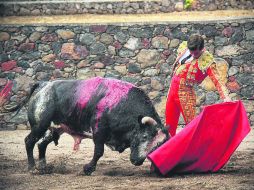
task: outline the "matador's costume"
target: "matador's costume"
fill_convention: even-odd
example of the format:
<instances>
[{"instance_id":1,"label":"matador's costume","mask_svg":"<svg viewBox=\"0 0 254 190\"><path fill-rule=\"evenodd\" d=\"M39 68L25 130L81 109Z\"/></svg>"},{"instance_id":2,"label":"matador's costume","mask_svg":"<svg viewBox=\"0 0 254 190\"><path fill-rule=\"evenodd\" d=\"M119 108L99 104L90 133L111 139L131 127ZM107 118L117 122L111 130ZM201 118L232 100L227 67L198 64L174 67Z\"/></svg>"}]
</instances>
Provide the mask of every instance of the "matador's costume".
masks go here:
<instances>
[{"instance_id":1,"label":"matador's costume","mask_svg":"<svg viewBox=\"0 0 254 190\"><path fill-rule=\"evenodd\" d=\"M172 77L170 88L168 92L167 98L166 109L165 113L166 123L169 127L169 132L171 136L175 135L180 113L182 113L184 119L186 124L187 124L194 119L195 115L196 96L193 88L194 84L200 84L208 75L215 85L218 91L221 98L224 99L228 95L228 91L224 84L221 83L219 77L216 65L213 59L213 55L204 49L201 55L198 59L193 58L190 54L190 52L187 47L187 42L185 41L180 44L180 45L177 51L178 55L177 60L178 60L178 64L174 72L173 79Z\"/></svg>"}]
</instances>

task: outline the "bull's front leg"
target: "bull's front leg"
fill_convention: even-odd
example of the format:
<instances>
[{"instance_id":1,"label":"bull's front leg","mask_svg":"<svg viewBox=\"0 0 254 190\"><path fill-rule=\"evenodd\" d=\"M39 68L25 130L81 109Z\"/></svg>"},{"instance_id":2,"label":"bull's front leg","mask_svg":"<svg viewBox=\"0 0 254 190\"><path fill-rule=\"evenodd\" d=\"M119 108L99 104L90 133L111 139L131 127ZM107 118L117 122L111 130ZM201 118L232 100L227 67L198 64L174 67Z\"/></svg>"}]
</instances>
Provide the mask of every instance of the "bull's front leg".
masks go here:
<instances>
[{"instance_id":1,"label":"bull's front leg","mask_svg":"<svg viewBox=\"0 0 254 190\"><path fill-rule=\"evenodd\" d=\"M104 143L96 143L95 141L95 146L93 158L92 159L89 163L84 166L83 170L85 175L91 175L91 173L95 171L97 163L101 156L102 157L104 153Z\"/></svg>"}]
</instances>

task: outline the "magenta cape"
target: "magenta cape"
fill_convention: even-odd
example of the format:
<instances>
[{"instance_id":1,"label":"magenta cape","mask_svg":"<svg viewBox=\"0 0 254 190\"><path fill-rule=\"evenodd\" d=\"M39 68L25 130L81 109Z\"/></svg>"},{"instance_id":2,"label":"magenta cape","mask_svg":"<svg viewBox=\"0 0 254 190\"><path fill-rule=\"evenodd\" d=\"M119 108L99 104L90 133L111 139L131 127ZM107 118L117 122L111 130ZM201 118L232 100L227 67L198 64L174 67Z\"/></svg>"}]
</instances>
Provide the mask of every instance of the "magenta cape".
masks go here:
<instances>
[{"instance_id":1,"label":"magenta cape","mask_svg":"<svg viewBox=\"0 0 254 190\"><path fill-rule=\"evenodd\" d=\"M245 109L241 101L237 101L233 102L229 102L206 106L200 114L183 129L164 144L147 156L151 162L153 162L163 175L169 173L184 173L215 172L222 168L226 164L230 157L241 142L250 131L250 127Z\"/></svg>"}]
</instances>

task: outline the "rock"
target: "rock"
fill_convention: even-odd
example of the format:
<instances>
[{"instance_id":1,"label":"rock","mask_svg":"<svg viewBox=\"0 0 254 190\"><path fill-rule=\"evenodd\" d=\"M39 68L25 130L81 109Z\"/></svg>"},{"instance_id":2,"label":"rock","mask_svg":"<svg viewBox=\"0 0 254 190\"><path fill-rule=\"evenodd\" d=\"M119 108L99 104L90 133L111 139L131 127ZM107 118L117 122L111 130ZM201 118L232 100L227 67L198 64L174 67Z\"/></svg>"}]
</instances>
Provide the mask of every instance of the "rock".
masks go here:
<instances>
[{"instance_id":1,"label":"rock","mask_svg":"<svg viewBox=\"0 0 254 190\"><path fill-rule=\"evenodd\" d=\"M174 48L178 47L178 46L180 42L180 40L178 39L175 39L171 40L170 44L170 48Z\"/></svg>"},{"instance_id":2,"label":"rock","mask_svg":"<svg viewBox=\"0 0 254 190\"><path fill-rule=\"evenodd\" d=\"M254 90L254 86L252 85L253 86L248 86L242 87L240 93L242 98L245 98L252 99L253 101L254 97L254 92L253 94Z\"/></svg>"},{"instance_id":3,"label":"rock","mask_svg":"<svg viewBox=\"0 0 254 190\"><path fill-rule=\"evenodd\" d=\"M161 118L164 118L165 116L165 112L166 98L167 97L163 96L161 97L159 102L155 103L155 108Z\"/></svg>"},{"instance_id":4,"label":"rock","mask_svg":"<svg viewBox=\"0 0 254 190\"><path fill-rule=\"evenodd\" d=\"M244 86L249 85L253 85L254 83L254 75L246 74L248 73L245 73L237 75L237 81L242 85L246 85Z\"/></svg>"},{"instance_id":5,"label":"rock","mask_svg":"<svg viewBox=\"0 0 254 190\"><path fill-rule=\"evenodd\" d=\"M16 89L20 91L24 91L29 92L30 90L30 84L34 83L34 81L29 77L23 75L22 77L22 75L20 76L15 79L16 83Z\"/></svg>"},{"instance_id":6,"label":"rock","mask_svg":"<svg viewBox=\"0 0 254 190\"><path fill-rule=\"evenodd\" d=\"M154 99L159 96L159 92L157 91L153 91L148 93L149 98L153 100Z\"/></svg>"},{"instance_id":7,"label":"rock","mask_svg":"<svg viewBox=\"0 0 254 190\"><path fill-rule=\"evenodd\" d=\"M64 75L63 74L59 69L55 69L53 72L53 75L54 79L59 78L60 78Z\"/></svg>"},{"instance_id":8,"label":"rock","mask_svg":"<svg viewBox=\"0 0 254 190\"><path fill-rule=\"evenodd\" d=\"M126 48L134 51L134 50L138 49L141 45L140 46L141 42L139 38L130 38L124 46Z\"/></svg>"},{"instance_id":9,"label":"rock","mask_svg":"<svg viewBox=\"0 0 254 190\"><path fill-rule=\"evenodd\" d=\"M127 71L127 70L126 66L115 66L114 69L123 75L126 75Z\"/></svg>"},{"instance_id":10,"label":"rock","mask_svg":"<svg viewBox=\"0 0 254 190\"><path fill-rule=\"evenodd\" d=\"M218 36L215 36L215 42L214 42L216 46L224 46L222 45L226 44L227 40L227 38Z\"/></svg>"},{"instance_id":11,"label":"rock","mask_svg":"<svg viewBox=\"0 0 254 190\"><path fill-rule=\"evenodd\" d=\"M101 56L99 60L101 61L99 62L101 62L107 66L111 65L115 63L115 61L114 57L108 56Z\"/></svg>"},{"instance_id":12,"label":"rock","mask_svg":"<svg viewBox=\"0 0 254 190\"><path fill-rule=\"evenodd\" d=\"M159 52L155 50L148 50L142 49L138 55L137 56L137 62L141 64L141 68L143 69L149 67L154 66L158 63L160 56Z\"/></svg>"},{"instance_id":13,"label":"rock","mask_svg":"<svg viewBox=\"0 0 254 190\"><path fill-rule=\"evenodd\" d=\"M19 34L14 34L11 36L11 40L17 40L18 44L21 44L19 43L24 42L27 37L27 36L23 34L21 34L17 35Z\"/></svg>"},{"instance_id":14,"label":"rock","mask_svg":"<svg viewBox=\"0 0 254 190\"><path fill-rule=\"evenodd\" d=\"M42 57L42 61L44 62L48 62L46 63L54 61L56 57L56 55L54 54L49 54L47 55Z\"/></svg>"},{"instance_id":15,"label":"rock","mask_svg":"<svg viewBox=\"0 0 254 190\"><path fill-rule=\"evenodd\" d=\"M53 42L58 41L58 36L55 34L45 34L41 39L42 41L47 42Z\"/></svg>"},{"instance_id":16,"label":"rock","mask_svg":"<svg viewBox=\"0 0 254 190\"><path fill-rule=\"evenodd\" d=\"M158 74L158 71L155 69L147 69L149 70L145 70L143 73L143 76L149 77L148 76L150 77L155 76Z\"/></svg>"},{"instance_id":17,"label":"rock","mask_svg":"<svg viewBox=\"0 0 254 190\"><path fill-rule=\"evenodd\" d=\"M34 72L33 68L28 68L25 72L26 75L30 77L32 77L34 73Z\"/></svg>"},{"instance_id":18,"label":"rock","mask_svg":"<svg viewBox=\"0 0 254 190\"><path fill-rule=\"evenodd\" d=\"M50 77L50 73L41 72L37 72L35 75L35 78L38 80L46 80L44 81L50 80L51 76Z\"/></svg>"},{"instance_id":19,"label":"rock","mask_svg":"<svg viewBox=\"0 0 254 190\"><path fill-rule=\"evenodd\" d=\"M247 113L249 113L254 112L254 103L249 101L243 101L244 106Z\"/></svg>"},{"instance_id":20,"label":"rock","mask_svg":"<svg viewBox=\"0 0 254 190\"><path fill-rule=\"evenodd\" d=\"M104 44L99 42L97 43L95 43L90 46L90 54L94 55L98 55L105 54L106 50L106 48Z\"/></svg>"},{"instance_id":21,"label":"rock","mask_svg":"<svg viewBox=\"0 0 254 190\"><path fill-rule=\"evenodd\" d=\"M207 105L214 104L219 98L218 94L212 91L211 92L207 92L206 94L206 98L205 103Z\"/></svg>"},{"instance_id":22,"label":"rock","mask_svg":"<svg viewBox=\"0 0 254 190\"><path fill-rule=\"evenodd\" d=\"M7 79L1 78L0 79L0 87L2 87L6 85L7 81Z\"/></svg>"},{"instance_id":23,"label":"rock","mask_svg":"<svg viewBox=\"0 0 254 190\"><path fill-rule=\"evenodd\" d=\"M107 26L105 25L93 25L89 27L89 31L91 32L98 33L102 33L106 32L107 28Z\"/></svg>"},{"instance_id":24,"label":"rock","mask_svg":"<svg viewBox=\"0 0 254 190\"><path fill-rule=\"evenodd\" d=\"M38 49L39 51L45 53L50 52L51 48L51 46L46 44L39 44Z\"/></svg>"},{"instance_id":25,"label":"rock","mask_svg":"<svg viewBox=\"0 0 254 190\"><path fill-rule=\"evenodd\" d=\"M152 41L152 45L154 48L161 49L168 49L169 39L167 37L163 36L157 36L153 38Z\"/></svg>"},{"instance_id":26,"label":"rock","mask_svg":"<svg viewBox=\"0 0 254 190\"><path fill-rule=\"evenodd\" d=\"M141 71L141 69L139 65L137 64L132 63L128 65L128 72L131 73L140 73Z\"/></svg>"},{"instance_id":27,"label":"rock","mask_svg":"<svg viewBox=\"0 0 254 190\"><path fill-rule=\"evenodd\" d=\"M209 3L208 8L209 11L212 11L217 10L217 5L216 5L213 3Z\"/></svg>"},{"instance_id":28,"label":"rock","mask_svg":"<svg viewBox=\"0 0 254 190\"><path fill-rule=\"evenodd\" d=\"M136 28L132 27L134 28L129 28L129 34L137 38L151 38L153 35L153 29L150 27L143 28L139 27L134 27Z\"/></svg>"},{"instance_id":29,"label":"rock","mask_svg":"<svg viewBox=\"0 0 254 190\"><path fill-rule=\"evenodd\" d=\"M27 112L25 108L22 108L18 115L14 116L16 117L11 117L9 121L10 122L17 124L21 124L26 123L27 119Z\"/></svg>"},{"instance_id":30,"label":"rock","mask_svg":"<svg viewBox=\"0 0 254 190\"><path fill-rule=\"evenodd\" d=\"M13 60L9 61L8 61L1 64L1 70L4 71L9 71L16 67L17 66L17 62Z\"/></svg>"},{"instance_id":31,"label":"rock","mask_svg":"<svg viewBox=\"0 0 254 190\"><path fill-rule=\"evenodd\" d=\"M119 56L122 57L126 58L130 57L134 57L135 55L136 54L132 51L128 49L121 49L119 52Z\"/></svg>"},{"instance_id":32,"label":"rock","mask_svg":"<svg viewBox=\"0 0 254 190\"><path fill-rule=\"evenodd\" d=\"M0 32L0 41L8 41L10 39L10 35L6 32Z\"/></svg>"},{"instance_id":33,"label":"rock","mask_svg":"<svg viewBox=\"0 0 254 190\"><path fill-rule=\"evenodd\" d=\"M233 35L231 36L230 41L232 44L235 44L243 40L244 35L244 31L241 29L236 29Z\"/></svg>"},{"instance_id":34,"label":"rock","mask_svg":"<svg viewBox=\"0 0 254 190\"><path fill-rule=\"evenodd\" d=\"M29 62L24 60L20 60L19 62L18 60L17 66L24 68L25 68L25 69L30 67Z\"/></svg>"},{"instance_id":35,"label":"rock","mask_svg":"<svg viewBox=\"0 0 254 190\"><path fill-rule=\"evenodd\" d=\"M35 48L35 44L33 43L24 43L20 45L18 49L18 50L22 52L33 51Z\"/></svg>"},{"instance_id":36,"label":"rock","mask_svg":"<svg viewBox=\"0 0 254 190\"><path fill-rule=\"evenodd\" d=\"M94 63L93 64L93 68L97 69L101 69L105 68L105 64L104 64L100 62L96 62Z\"/></svg>"},{"instance_id":37,"label":"rock","mask_svg":"<svg viewBox=\"0 0 254 190\"><path fill-rule=\"evenodd\" d=\"M199 106L205 101L206 97L206 93L203 91L205 90L199 89L196 91L196 105Z\"/></svg>"},{"instance_id":38,"label":"rock","mask_svg":"<svg viewBox=\"0 0 254 190\"><path fill-rule=\"evenodd\" d=\"M62 45L61 52L61 57L64 59L70 59L79 60L86 57L88 54L88 52L85 46L77 46L73 43L65 43Z\"/></svg>"},{"instance_id":39,"label":"rock","mask_svg":"<svg viewBox=\"0 0 254 190\"><path fill-rule=\"evenodd\" d=\"M75 33L69 30L64 30L60 29L56 31L56 32L60 38L65 39L70 39L74 38L75 34Z\"/></svg>"},{"instance_id":40,"label":"rock","mask_svg":"<svg viewBox=\"0 0 254 190\"><path fill-rule=\"evenodd\" d=\"M83 59L88 56L89 53L86 47L85 46L77 45L76 45L74 49L75 53L80 56L81 59Z\"/></svg>"},{"instance_id":41,"label":"rock","mask_svg":"<svg viewBox=\"0 0 254 190\"><path fill-rule=\"evenodd\" d=\"M246 32L246 40L254 41L254 30L249 30L247 31Z\"/></svg>"},{"instance_id":42,"label":"rock","mask_svg":"<svg viewBox=\"0 0 254 190\"><path fill-rule=\"evenodd\" d=\"M232 56L237 55L239 54L239 50L243 50L242 49L240 46L236 45L230 45L226 46L220 47L215 50L216 55L219 57L228 56Z\"/></svg>"},{"instance_id":43,"label":"rock","mask_svg":"<svg viewBox=\"0 0 254 190\"><path fill-rule=\"evenodd\" d=\"M95 73L93 72L88 68L81 68L83 69L79 69L77 72L77 79L88 79L92 77L95 77Z\"/></svg>"},{"instance_id":44,"label":"rock","mask_svg":"<svg viewBox=\"0 0 254 190\"><path fill-rule=\"evenodd\" d=\"M96 39L94 35L92 34L87 33L85 34L81 34L79 38L79 41L82 43L80 44L86 45L90 45L96 42Z\"/></svg>"},{"instance_id":45,"label":"rock","mask_svg":"<svg viewBox=\"0 0 254 190\"><path fill-rule=\"evenodd\" d=\"M112 36L106 33L103 33L100 38L100 42L105 43L103 44L109 45L113 43L114 39Z\"/></svg>"},{"instance_id":46,"label":"rock","mask_svg":"<svg viewBox=\"0 0 254 190\"><path fill-rule=\"evenodd\" d=\"M232 76L238 73L239 72L239 68L235 66L234 66L230 67L230 68L228 72L228 75L231 76Z\"/></svg>"},{"instance_id":47,"label":"rock","mask_svg":"<svg viewBox=\"0 0 254 190\"><path fill-rule=\"evenodd\" d=\"M1 63L6 62L10 59L9 58L8 55L4 54L0 54L0 66L1 64Z\"/></svg>"},{"instance_id":48,"label":"rock","mask_svg":"<svg viewBox=\"0 0 254 190\"><path fill-rule=\"evenodd\" d=\"M231 27L227 27L223 29L222 34L226 37L231 37L234 32L234 29Z\"/></svg>"},{"instance_id":49,"label":"rock","mask_svg":"<svg viewBox=\"0 0 254 190\"><path fill-rule=\"evenodd\" d=\"M206 25L205 24L202 30L203 34L207 37L213 37L218 35L218 32L216 28L212 26Z\"/></svg>"},{"instance_id":50,"label":"rock","mask_svg":"<svg viewBox=\"0 0 254 190\"><path fill-rule=\"evenodd\" d=\"M159 91L163 90L164 88L163 84L162 83L159 78L155 77L156 78L152 78L151 81L151 85L152 89Z\"/></svg>"},{"instance_id":51,"label":"rock","mask_svg":"<svg viewBox=\"0 0 254 190\"><path fill-rule=\"evenodd\" d=\"M119 32L117 32L114 37L115 39L121 43L126 43L129 38L129 35L121 31Z\"/></svg>"},{"instance_id":52,"label":"rock","mask_svg":"<svg viewBox=\"0 0 254 190\"><path fill-rule=\"evenodd\" d=\"M229 91L232 92L239 92L239 91L241 88L237 82L235 81L231 81L233 82L228 82L226 85Z\"/></svg>"},{"instance_id":53,"label":"rock","mask_svg":"<svg viewBox=\"0 0 254 190\"><path fill-rule=\"evenodd\" d=\"M83 68L89 66L89 61L87 60L82 60L77 64L77 68Z\"/></svg>"},{"instance_id":54,"label":"rock","mask_svg":"<svg viewBox=\"0 0 254 190\"><path fill-rule=\"evenodd\" d=\"M109 47L108 45L108 53L111 55L116 55L116 48L115 47L110 45Z\"/></svg>"},{"instance_id":55,"label":"rock","mask_svg":"<svg viewBox=\"0 0 254 190\"><path fill-rule=\"evenodd\" d=\"M64 61L62 61L56 60L54 63L55 68L57 69L61 69L65 67L65 65Z\"/></svg>"},{"instance_id":56,"label":"rock","mask_svg":"<svg viewBox=\"0 0 254 190\"><path fill-rule=\"evenodd\" d=\"M68 73L72 73L74 70L74 68L72 67L65 67L64 70L64 72Z\"/></svg>"},{"instance_id":57,"label":"rock","mask_svg":"<svg viewBox=\"0 0 254 190\"><path fill-rule=\"evenodd\" d=\"M183 2L177 2L175 5L175 10L180 12L183 11L184 7Z\"/></svg>"},{"instance_id":58,"label":"rock","mask_svg":"<svg viewBox=\"0 0 254 190\"><path fill-rule=\"evenodd\" d=\"M145 38L141 40L142 46L143 48L148 49L151 45L150 41L148 40L150 39Z\"/></svg>"},{"instance_id":59,"label":"rock","mask_svg":"<svg viewBox=\"0 0 254 190\"><path fill-rule=\"evenodd\" d=\"M48 27L42 26L38 26L40 27L35 27L35 30L38 32L47 32L48 31Z\"/></svg>"},{"instance_id":60,"label":"rock","mask_svg":"<svg viewBox=\"0 0 254 190\"><path fill-rule=\"evenodd\" d=\"M54 53L58 55L61 51L61 49L62 43L58 42L52 42L51 45L51 49L52 49Z\"/></svg>"}]
</instances>

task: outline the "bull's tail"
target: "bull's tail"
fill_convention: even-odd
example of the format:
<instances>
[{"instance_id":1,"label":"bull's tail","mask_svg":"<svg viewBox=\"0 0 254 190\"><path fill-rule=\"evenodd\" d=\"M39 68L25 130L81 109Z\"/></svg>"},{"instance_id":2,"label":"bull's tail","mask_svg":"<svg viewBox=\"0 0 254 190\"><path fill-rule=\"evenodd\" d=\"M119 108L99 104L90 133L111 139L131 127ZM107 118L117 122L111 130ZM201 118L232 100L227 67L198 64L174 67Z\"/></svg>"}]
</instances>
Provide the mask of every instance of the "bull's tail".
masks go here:
<instances>
[{"instance_id":1,"label":"bull's tail","mask_svg":"<svg viewBox=\"0 0 254 190\"><path fill-rule=\"evenodd\" d=\"M16 110L16 114L12 117L14 117L18 114L21 109L30 99L32 95L36 89L37 88L39 87L40 83L38 82L36 83L31 86L29 94L22 102L15 106L11 107L5 107L5 111L8 112L15 112Z\"/></svg>"}]
</instances>

